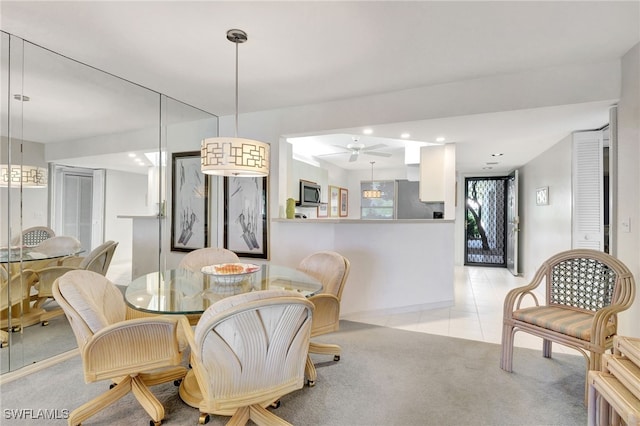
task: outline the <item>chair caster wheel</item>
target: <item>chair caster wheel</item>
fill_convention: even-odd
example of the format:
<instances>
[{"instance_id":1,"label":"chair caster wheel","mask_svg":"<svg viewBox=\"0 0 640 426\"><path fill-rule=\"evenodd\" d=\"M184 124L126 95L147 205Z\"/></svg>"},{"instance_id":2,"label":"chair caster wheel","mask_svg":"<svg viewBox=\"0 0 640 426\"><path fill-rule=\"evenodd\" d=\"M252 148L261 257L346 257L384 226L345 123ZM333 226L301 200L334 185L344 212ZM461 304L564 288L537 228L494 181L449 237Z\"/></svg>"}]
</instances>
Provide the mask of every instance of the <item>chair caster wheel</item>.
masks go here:
<instances>
[{"instance_id":1,"label":"chair caster wheel","mask_svg":"<svg viewBox=\"0 0 640 426\"><path fill-rule=\"evenodd\" d=\"M315 381L308 380L307 383L308 386L311 387L315 386Z\"/></svg>"},{"instance_id":2,"label":"chair caster wheel","mask_svg":"<svg viewBox=\"0 0 640 426\"><path fill-rule=\"evenodd\" d=\"M151 425L149 426L159 426L161 425L161 421L157 421L157 422L153 420L150 420L149 424Z\"/></svg>"},{"instance_id":3,"label":"chair caster wheel","mask_svg":"<svg viewBox=\"0 0 640 426\"><path fill-rule=\"evenodd\" d=\"M48 326L49 324L49 322L47 321L42 321L41 324L43 326Z\"/></svg>"},{"instance_id":4,"label":"chair caster wheel","mask_svg":"<svg viewBox=\"0 0 640 426\"><path fill-rule=\"evenodd\" d=\"M340 355L334 355L334 356L333 360L337 362L338 361L340 360Z\"/></svg>"},{"instance_id":5,"label":"chair caster wheel","mask_svg":"<svg viewBox=\"0 0 640 426\"><path fill-rule=\"evenodd\" d=\"M117 384L113 383L109 385L109 389L113 389L116 385Z\"/></svg>"},{"instance_id":6,"label":"chair caster wheel","mask_svg":"<svg viewBox=\"0 0 640 426\"><path fill-rule=\"evenodd\" d=\"M11 332L16 333L16 332L20 332L21 331L21 327L19 326L15 326L11 328Z\"/></svg>"},{"instance_id":7,"label":"chair caster wheel","mask_svg":"<svg viewBox=\"0 0 640 426\"><path fill-rule=\"evenodd\" d=\"M174 380L173 384L175 385L173 386L180 386L180 385L182 381L181 379L177 379L179 380Z\"/></svg>"},{"instance_id":8,"label":"chair caster wheel","mask_svg":"<svg viewBox=\"0 0 640 426\"><path fill-rule=\"evenodd\" d=\"M8 342L1 342L0 344L0 348L4 348L8 346Z\"/></svg>"},{"instance_id":9,"label":"chair caster wheel","mask_svg":"<svg viewBox=\"0 0 640 426\"><path fill-rule=\"evenodd\" d=\"M281 402L282 401L278 400L274 402L269 406L272 408L276 409L280 407L281 403Z\"/></svg>"},{"instance_id":10,"label":"chair caster wheel","mask_svg":"<svg viewBox=\"0 0 640 426\"><path fill-rule=\"evenodd\" d=\"M210 418L209 414L201 413L199 419L199 424L205 424L209 422Z\"/></svg>"}]
</instances>

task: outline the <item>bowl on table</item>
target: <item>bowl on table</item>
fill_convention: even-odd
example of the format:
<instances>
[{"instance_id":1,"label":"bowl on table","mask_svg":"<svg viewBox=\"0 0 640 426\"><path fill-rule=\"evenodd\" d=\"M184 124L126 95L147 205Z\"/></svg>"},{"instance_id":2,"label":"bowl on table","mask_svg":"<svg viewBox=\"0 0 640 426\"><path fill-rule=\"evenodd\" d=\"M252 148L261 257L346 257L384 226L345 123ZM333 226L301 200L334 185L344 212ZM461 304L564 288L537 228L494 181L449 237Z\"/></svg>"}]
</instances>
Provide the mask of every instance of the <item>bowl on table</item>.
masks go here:
<instances>
[{"instance_id":1,"label":"bowl on table","mask_svg":"<svg viewBox=\"0 0 640 426\"><path fill-rule=\"evenodd\" d=\"M201 272L207 275L211 276L212 280L217 284L230 285L240 283L254 273L260 270L261 266L253 264L239 263L224 263L222 264L209 265L202 267Z\"/></svg>"}]
</instances>

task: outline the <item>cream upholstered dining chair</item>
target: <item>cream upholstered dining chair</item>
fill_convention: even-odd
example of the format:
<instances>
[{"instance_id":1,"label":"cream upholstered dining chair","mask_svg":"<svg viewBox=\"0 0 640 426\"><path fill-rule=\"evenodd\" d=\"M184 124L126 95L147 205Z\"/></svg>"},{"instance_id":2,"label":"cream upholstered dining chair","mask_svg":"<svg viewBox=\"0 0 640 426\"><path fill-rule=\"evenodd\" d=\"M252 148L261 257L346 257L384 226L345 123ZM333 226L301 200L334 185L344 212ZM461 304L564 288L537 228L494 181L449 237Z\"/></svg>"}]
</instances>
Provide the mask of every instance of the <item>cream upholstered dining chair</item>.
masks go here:
<instances>
[{"instance_id":1,"label":"cream upholstered dining chair","mask_svg":"<svg viewBox=\"0 0 640 426\"><path fill-rule=\"evenodd\" d=\"M182 379L187 369L181 366L182 354L178 337L178 317L157 316L129 319L135 317L125 303L121 291L103 275L87 270L75 270L67 273L56 280L53 285L54 298L59 303L68 319L77 341L83 365L84 377L87 383L103 380L111 380L116 384L104 393L72 411L68 420L69 425L77 425L127 394L130 390L151 418L154 425L159 425L164 417L164 407L151 392L148 386Z\"/></svg>"},{"instance_id":2,"label":"cream upholstered dining chair","mask_svg":"<svg viewBox=\"0 0 640 426\"><path fill-rule=\"evenodd\" d=\"M79 269L88 270L98 273L104 276L106 274L115 250L118 244L113 241L107 241L94 249L85 257L78 257L74 256L63 258L58 262L59 266L49 266L34 270L37 279L34 287L37 291L37 299L33 307L43 309L45 305L53 299L52 287L55 280L70 271ZM48 325L48 320L63 314L63 311L59 308L52 308L44 311L40 317L41 325Z\"/></svg>"},{"instance_id":3,"label":"cream upholstered dining chair","mask_svg":"<svg viewBox=\"0 0 640 426\"><path fill-rule=\"evenodd\" d=\"M283 290L263 290L228 297L213 304L205 311L194 330L183 322L185 330L191 349L191 363L202 398L199 407L201 413L200 424L208 422L208 414L233 415L227 425L245 425L249 419L259 425L290 425L264 407L278 404L281 397L303 387L305 362L307 356L311 327L313 304L300 294ZM185 380L181 386L181 395L189 381Z\"/></svg>"},{"instance_id":4,"label":"cream upholstered dining chair","mask_svg":"<svg viewBox=\"0 0 640 426\"><path fill-rule=\"evenodd\" d=\"M350 261L339 253L331 251L321 251L310 255L300 262L298 269L318 279L323 285L322 292L309 298L315 306L311 338L321 335L337 331L339 328L340 306L342 293L350 271ZM334 361L339 361L341 353L341 346L311 341L308 353L334 355ZM313 386L317 378L316 369L310 357L307 358L306 375L309 385Z\"/></svg>"},{"instance_id":5,"label":"cream upholstered dining chair","mask_svg":"<svg viewBox=\"0 0 640 426\"><path fill-rule=\"evenodd\" d=\"M28 247L32 247L36 246L45 240L51 238L55 236L55 232L50 228L46 226L35 226L23 230L21 234L13 238L11 242L12 245L22 245Z\"/></svg>"},{"instance_id":6,"label":"cream upholstered dining chair","mask_svg":"<svg viewBox=\"0 0 640 426\"><path fill-rule=\"evenodd\" d=\"M543 338L543 356L550 359L552 352L552 341L572 348L580 352L586 359L586 371L600 369L602 354L612 347L613 337L617 334L618 314L631 306L635 296L635 281L630 271L621 261L606 253L588 249L574 249L561 252L546 260L537 271L530 284L513 289L507 295L504 302L502 342L501 369L512 372L513 346L515 332L522 331ZM534 292L543 285L546 291L546 303L540 304ZM523 302L530 297L534 306L523 307ZM585 398L588 384L585 380Z\"/></svg>"},{"instance_id":7,"label":"cream upholstered dining chair","mask_svg":"<svg viewBox=\"0 0 640 426\"><path fill-rule=\"evenodd\" d=\"M101 244L84 257L75 255L62 258L58 263L59 266L75 267L79 269L91 270L100 274L106 276L109 267L115 251L118 245L115 241L110 240Z\"/></svg>"},{"instance_id":8,"label":"cream upholstered dining chair","mask_svg":"<svg viewBox=\"0 0 640 426\"><path fill-rule=\"evenodd\" d=\"M239 262L239 257L234 252L224 248L209 247L207 248L198 249L190 252L183 257L178 266L180 268L187 269L198 272L205 266L222 263L235 263Z\"/></svg>"},{"instance_id":9,"label":"cream upholstered dining chair","mask_svg":"<svg viewBox=\"0 0 640 426\"><path fill-rule=\"evenodd\" d=\"M32 251L48 255L49 256L65 256L81 250L81 244L79 240L74 237L68 236L55 236L44 240L37 245L33 247Z\"/></svg>"}]
</instances>

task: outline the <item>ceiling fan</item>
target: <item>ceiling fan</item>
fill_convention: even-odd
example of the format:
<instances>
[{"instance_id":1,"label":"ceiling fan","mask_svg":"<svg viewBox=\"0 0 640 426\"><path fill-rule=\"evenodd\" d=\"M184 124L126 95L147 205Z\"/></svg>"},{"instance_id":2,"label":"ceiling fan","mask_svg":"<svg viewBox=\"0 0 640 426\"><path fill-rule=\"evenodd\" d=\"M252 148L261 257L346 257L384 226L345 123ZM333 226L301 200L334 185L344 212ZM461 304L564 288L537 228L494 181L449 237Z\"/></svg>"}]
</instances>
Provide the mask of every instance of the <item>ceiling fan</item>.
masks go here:
<instances>
[{"instance_id":1,"label":"ceiling fan","mask_svg":"<svg viewBox=\"0 0 640 426\"><path fill-rule=\"evenodd\" d=\"M355 162L358 158L361 153L367 155L371 155L385 157L390 157L393 155L391 153L381 152L375 150L388 146L384 144L378 144L369 146L359 143L357 139L354 139L354 142L347 145L346 147L341 145L332 145L343 150L344 152L333 153L320 155L321 156L337 155L346 154L350 154L348 162Z\"/></svg>"}]
</instances>

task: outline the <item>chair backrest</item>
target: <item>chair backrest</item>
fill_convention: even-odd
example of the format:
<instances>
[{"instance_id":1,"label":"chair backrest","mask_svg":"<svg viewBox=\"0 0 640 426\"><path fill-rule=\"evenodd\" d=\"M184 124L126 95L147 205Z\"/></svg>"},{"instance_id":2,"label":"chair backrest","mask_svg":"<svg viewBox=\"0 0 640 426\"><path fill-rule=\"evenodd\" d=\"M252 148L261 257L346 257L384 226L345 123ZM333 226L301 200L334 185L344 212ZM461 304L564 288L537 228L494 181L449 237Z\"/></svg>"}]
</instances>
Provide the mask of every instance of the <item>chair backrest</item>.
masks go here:
<instances>
[{"instance_id":1,"label":"chair backrest","mask_svg":"<svg viewBox=\"0 0 640 426\"><path fill-rule=\"evenodd\" d=\"M93 250L83 259L79 265L79 268L93 271L102 275L106 275L118 243L110 240L100 245Z\"/></svg>"},{"instance_id":2,"label":"chair backrest","mask_svg":"<svg viewBox=\"0 0 640 426\"><path fill-rule=\"evenodd\" d=\"M110 281L101 274L87 270L72 270L59 277L53 284L52 292L54 298L62 308L72 328L80 349L99 330L109 325L125 320L126 312L126 305L121 291Z\"/></svg>"},{"instance_id":3,"label":"chair backrest","mask_svg":"<svg viewBox=\"0 0 640 426\"><path fill-rule=\"evenodd\" d=\"M195 328L194 335L195 346L192 353L196 358L194 370L202 389L204 399L201 408L206 407L216 411L252 405L279 397L303 386L304 380L304 369L307 356L312 320L313 304L297 293L281 290L265 290L227 297L211 305L203 314Z\"/></svg>"},{"instance_id":4,"label":"chair backrest","mask_svg":"<svg viewBox=\"0 0 640 426\"><path fill-rule=\"evenodd\" d=\"M350 261L345 257L338 253L331 251L322 251L312 254L303 259L297 268L321 281L323 288L322 293L328 293L336 296L340 301L344 286L348 277L350 268Z\"/></svg>"},{"instance_id":5,"label":"chair backrest","mask_svg":"<svg viewBox=\"0 0 640 426\"><path fill-rule=\"evenodd\" d=\"M179 268L187 269L198 272L205 266L222 263L236 263L240 261L238 256L234 252L227 249L214 247L209 247L195 250L185 255L179 264Z\"/></svg>"},{"instance_id":6,"label":"chair backrest","mask_svg":"<svg viewBox=\"0 0 640 426\"><path fill-rule=\"evenodd\" d=\"M23 245L28 247L32 247L36 246L43 241L50 238L55 236L55 232L51 228L44 226L34 226L26 229L22 231L21 235L16 236L11 242L12 245Z\"/></svg>"},{"instance_id":7,"label":"chair backrest","mask_svg":"<svg viewBox=\"0 0 640 426\"><path fill-rule=\"evenodd\" d=\"M33 251L53 256L61 255L62 256L78 252L81 248L81 244L79 240L70 236L54 236L43 241L33 248Z\"/></svg>"},{"instance_id":8,"label":"chair backrest","mask_svg":"<svg viewBox=\"0 0 640 426\"><path fill-rule=\"evenodd\" d=\"M562 252L548 259L538 271L538 275L543 274L540 278L546 278L546 289L547 305L560 305L592 312L614 304L630 305L635 297L635 285L633 277L627 266L614 257L606 253L589 249L575 249Z\"/></svg>"}]
</instances>

